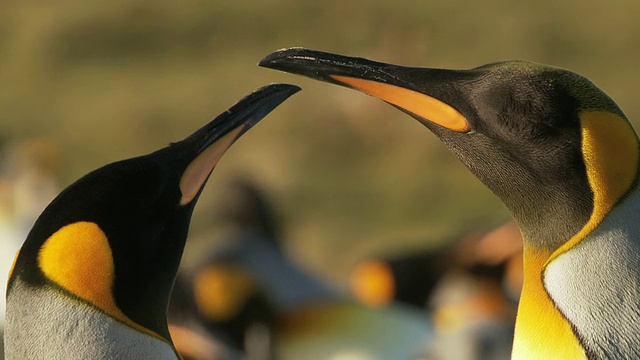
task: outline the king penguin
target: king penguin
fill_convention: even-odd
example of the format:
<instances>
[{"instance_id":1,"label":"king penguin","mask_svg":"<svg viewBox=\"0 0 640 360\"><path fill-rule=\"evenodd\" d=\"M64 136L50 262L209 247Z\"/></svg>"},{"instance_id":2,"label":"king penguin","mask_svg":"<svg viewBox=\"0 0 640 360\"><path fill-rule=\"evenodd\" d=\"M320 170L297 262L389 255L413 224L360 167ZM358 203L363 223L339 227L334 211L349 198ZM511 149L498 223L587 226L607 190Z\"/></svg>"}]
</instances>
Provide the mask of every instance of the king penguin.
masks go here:
<instances>
[{"instance_id":1,"label":"king penguin","mask_svg":"<svg viewBox=\"0 0 640 360\"><path fill-rule=\"evenodd\" d=\"M247 130L300 88L292 85L274 84L257 90L183 140L147 155L112 163L86 175L60 193L45 209L37 220L16 257L8 283L5 341L6 359L179 359L167 327L167 305L187 236L191 216L198 197L211 172L224 152Z\"/></svg>"},{"instance_id":2,"label":"king penguin","mask_svg":"<svg viewBox=\"0 0 640 360\"><path fill-rule=\"evenodd\" d=\"M518 359L640 359L640 221L636 218L640 210L640 191L638 187L639 150L637 135L622 111L613 100L589 80L571 71L535 63L519 61L494 63L467 70L436 69L401 66L300 48L278 50L264 58L259 65L345 86L381 99L416 119L430 130L488 187L502 200L518 223L523 236L524 284L518 310L512 358Z\"/></svg>"}]
</instances>

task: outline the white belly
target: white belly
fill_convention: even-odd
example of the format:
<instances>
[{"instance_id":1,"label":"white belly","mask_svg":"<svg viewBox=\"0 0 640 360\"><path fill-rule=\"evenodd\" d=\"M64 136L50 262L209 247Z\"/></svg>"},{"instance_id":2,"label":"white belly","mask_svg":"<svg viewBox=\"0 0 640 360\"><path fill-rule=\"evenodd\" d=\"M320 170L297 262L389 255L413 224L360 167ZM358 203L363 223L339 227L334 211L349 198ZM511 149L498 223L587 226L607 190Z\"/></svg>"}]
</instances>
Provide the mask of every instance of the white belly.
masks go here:
<instances>
[{"instance_id":1,"label":"white belly","mask_svg":"<svg viewBox=\"0 0 640 360\"><path fill-rule=\"evenodd\" d=\"M47 292L43 289L30 287L17 280L7 298L7 310L5 334L5 356L7 360L15 359L46 360L60 359L79 360L94 359L98 360L117 359L169 359L174 360L178 358L172 347L165 342L133 329L110 317L81 301L64 296L50 287Z\"/></svg>"},{"instance_id":2,"label":"white belly","mask_svg":"<svg viewBox=\"0 0 640 360\"><path fill-rule=\"evenodd\" d=\"M561 255L547 266L544 276L545 287L560 310L572 324L578 336L590 355L596 358L621 359L640 359L640 192L636 190L618 205L611 212L596 229L572 249Z\"/></svg>"}]
</instances>

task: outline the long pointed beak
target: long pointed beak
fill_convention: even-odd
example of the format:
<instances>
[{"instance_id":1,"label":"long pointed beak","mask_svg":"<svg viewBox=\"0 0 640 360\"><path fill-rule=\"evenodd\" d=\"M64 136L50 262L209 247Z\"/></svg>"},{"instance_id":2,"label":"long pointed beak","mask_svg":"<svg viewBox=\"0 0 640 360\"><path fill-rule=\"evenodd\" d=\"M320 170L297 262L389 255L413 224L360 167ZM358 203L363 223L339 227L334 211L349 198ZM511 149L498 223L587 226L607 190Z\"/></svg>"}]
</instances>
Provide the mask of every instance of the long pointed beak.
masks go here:
<instances>
[{"instance_id":1,"label":"long pointed beak","mask_svg":"<svg viewBox=\"0 0 640 360\"><path fill-rule=\"evenodd\" d=\"M413 116L421 122L428 121L457 132L466 132L470 130L470 125L464 115L445 100L447 93L452 90L438 86L444 80L450 80L458 75L453 70L431 69L419 68L421 77L425 75L429 76L432 80L430 88L425 89L417 85L413 78L417 75L416 68L405 67L377 62L362 58L344 56L301 48L291 48L277 51L267 56L259 62L260 66L306 76L314 79L328 82L358 90L382 100Z\"/></svg>"},{"instance_id":2,"label":"long pointed beak","mask_svg":"<svg viewBox=\"0 0 640 360\"><path fill-rule=\"evenodd\" d=\"M229 109L183 140L172 146L185 147L186 155L190 160L180 179L180 188L182 195L180 205L187 205L197 196L213 169L227 149L243 134L289 97L301 89L297 86L286 84L271 84L255 91L241 100Z\"/></svg>"}]
</instances>

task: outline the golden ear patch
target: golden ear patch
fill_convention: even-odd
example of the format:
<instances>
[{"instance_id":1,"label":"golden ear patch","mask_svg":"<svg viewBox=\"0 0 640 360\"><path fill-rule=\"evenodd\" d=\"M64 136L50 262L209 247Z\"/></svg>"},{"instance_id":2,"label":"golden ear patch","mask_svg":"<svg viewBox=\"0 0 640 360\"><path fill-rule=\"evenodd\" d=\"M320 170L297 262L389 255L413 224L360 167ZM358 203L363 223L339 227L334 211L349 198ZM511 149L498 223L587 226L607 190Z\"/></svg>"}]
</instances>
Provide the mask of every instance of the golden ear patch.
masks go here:
<instances>
[{"instance_id":1,"label":"golden ear patch","mask_svg":"<svg viewBox=\"0 0 640 360\"><path fill-rule=\"evenodd\" d=\"M48 278L72 293L86 300L109 313L116 313L120 311L115 304L112 293L112 288L114 280L114 267L111 250L106 236L96 224L88 222L79 222L65 226L52 235L44 244L38 255L38 262L42 271Z\"/></svg>"},{"instance_id":2,"label":"golden ear patch","mask_svg":"<svg viewBox=\"0 0 640 360\"><path fill-rule=\"evenodd\" d=\"M163 339L159 334L139 325L130 319L118 308L113 295L113 289L115 278L114 263L110 246L107 237L97 224L90 222L76 222L63 227L48 238L43 245L38 254L38 265L43 273L47 278L66 290L105 312L111 316L134 328L158 338Z\"/></svg>"},{"instance_id":3,"label":"golden ear patch","mask_svg":"<svg viewBox=\"0 0 640 360\"><path fill-rule=\"evenodd\" d=\"M589 184L594 194L594 207L590 218L581 231L552 254L550 261L574 246L598 226L610 211L624 196L631 188L637 176L640 157L640 151L637 137L634 130L627 121L612 113L601 111L588 111L580 114L582 133L582 151Z\"/></svg>"},{"instance_id":4,"label":"golden ear patch","mask_svg":"<svg viewBox=\"0 0 640 360\"><path fill-rule=\"evenodd\" d=\"M611 209L629 190L635 179L638 171L639 151L638 140L634 131L627 121L609 112L585 112L580 116L582 127L583 152L589 183L594 192L594 212L593 217L601 220Z\"/></svg>"},{"instance_id":5,"label":"golden ear patch","mask_svg":"<svg viewBox=\"0 0 640 360\"><path fill-rule=\"evenodd\" d=\"M470 130L469 124L465 117L457 110L451 106L435 98L419 92L404 88L375 81L337 75L329 75L334 79L349 86L394 105L439 125L456 132L466 132Z\"/></svg>"},{"instance_id":6,"label":"golden ear patch","mask_svg":"<svg viewBox=\"0 0 640 360\"><path fill-rule=\"evenodd\" d=\"M193 200L211 172L222 156L235 141L239 136L245 126L239 126L218 139L200 154L188 165L181 178L179 184L182 195L180 205L185 205L189 203Z\"/></svg>"}]
</instances>

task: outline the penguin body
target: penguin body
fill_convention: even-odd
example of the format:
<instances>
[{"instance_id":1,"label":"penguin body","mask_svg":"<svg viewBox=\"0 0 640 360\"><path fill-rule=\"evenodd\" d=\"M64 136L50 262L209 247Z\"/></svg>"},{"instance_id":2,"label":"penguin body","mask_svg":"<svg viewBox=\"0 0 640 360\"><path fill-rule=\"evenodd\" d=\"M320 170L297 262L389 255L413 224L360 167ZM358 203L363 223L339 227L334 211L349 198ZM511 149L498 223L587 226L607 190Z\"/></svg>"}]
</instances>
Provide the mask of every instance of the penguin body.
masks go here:
<instances>
[{"instance_id":1,"label":"penguin body","mask_svg":"<svg viewBox=\"0 0 640 360\"><path fill-rule=\"evenodd\" d=\"M294 73L352 88L382 99L416 119L435 134L473 173L503 201L517 222L523 235L524 281L518 311L512 357L519 359L623 359L640 358L640 223L635 219L638 206L638 174L640 154L637 135L623 113L613 100L586 78L567 70L535 63L514 61L491 64L467 70L432 69L400 66L299 48L281 50L269 55L259 63L263 66Z\"/></svg>"},{"instance_id":2,"label":"penguin body","mask_svg":"<svg viewBox=\"0 0 640 360\"><path fill-rule=\"evenodd\" d=\"M299 88L291 85L273 84L256 91L185 139L153 153L107 165L86 175L60 193L45 209L37 220L16 257L7 288L7 319L5 331L5 356L10 359L178 359L169 334L167 322L167 305L186 239L193 208L211 172L223 154L241 135Z\"/></svg>"}]
</instances>

